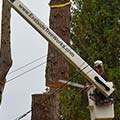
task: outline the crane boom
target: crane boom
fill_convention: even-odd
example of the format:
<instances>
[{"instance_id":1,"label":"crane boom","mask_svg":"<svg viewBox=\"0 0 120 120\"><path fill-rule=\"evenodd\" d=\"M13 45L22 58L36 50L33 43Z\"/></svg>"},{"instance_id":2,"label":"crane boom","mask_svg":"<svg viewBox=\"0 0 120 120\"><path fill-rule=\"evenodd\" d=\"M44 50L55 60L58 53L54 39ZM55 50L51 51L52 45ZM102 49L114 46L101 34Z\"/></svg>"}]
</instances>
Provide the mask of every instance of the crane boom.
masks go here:
<instances>
[{"instance_id":1,"label":"crane boom","mask_svg":"<svg viewBox=\"0 0 120 120\"><path fill-rule=\"evenodd\" d=\"M8 0L9 2L13 7L27 22L37 31L49 42L63 55L66 59L70 63L75 67L80 70L83 75L93 84L106 96L108 96L112 94L114 90L114 88L107 83L98 73L83 60L76 52L72 49L52 30L48 27L34 14L19 0Z\"/></svg>"}]
</instances>

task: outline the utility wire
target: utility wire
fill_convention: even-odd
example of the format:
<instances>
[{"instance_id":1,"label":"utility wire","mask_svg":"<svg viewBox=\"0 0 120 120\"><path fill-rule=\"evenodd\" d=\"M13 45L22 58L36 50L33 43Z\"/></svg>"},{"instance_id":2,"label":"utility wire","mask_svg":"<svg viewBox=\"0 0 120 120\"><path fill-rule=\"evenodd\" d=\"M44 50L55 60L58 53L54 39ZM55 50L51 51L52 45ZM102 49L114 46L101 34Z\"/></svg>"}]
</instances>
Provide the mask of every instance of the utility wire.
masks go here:
<instances>
[{"instance_id":1,"label":"utility wire","mask_svg":"<svg viewBox=\"0 0 120 120\"><path fill-rule=\"evenodd\" d=\"M6 81L6 83L12 81L17 78L35 69L47 63L47 62L48 61L51 61L54 57L55 59L55 54L54 56L47 58L49 59L46 59L48 60L44 62L42 63L24 72L18 75L17 76ZM47 55L43 55L45 56L41 56L41 57L34 60L16 69L8 73L8 75L13 74L11 73L17 72L17 71L26 67L32 64L45 57L47 57ZM62 56L61 55L60 53L58 57ZM60 50L63 49L61 46ZM66 52L65 50L64 54Z\"/></svg>"},{"instance_id":2,"label":"utility wire","mask_svg":"<svg viewBox=\"0 0 120 120\"><path fill-rule=\"evenodd\" d=\"M46 62L46 61L42 63L26 71L10 79L6 81L6 83L10 82L17 78L18 78L27 73L33 70L34 70L39 67L45 64Z\"/></svg>"},{"instance_id":3,"label":"utility wire","mask_svg":"<svg viewBox=\"0 0 120 120\"><path fill-rule=\"evenodd\" d=\"M21 77L23 75L36 69L39 67L47 63L47 61L45 61L40 64L6 81L6 83L13 81L15 79ZM17 69L16 70L20 69L19 70L22 69L23 67L26 67L27 65L29 65L35 62L35 61L37 61L38 59L35 60ZM51 57L48 58L48 61L51 61L52 59L55 58L55 56ZM41 59L46 56L41 57ZM17 72L14 70L14 72ZM59 55L60 56L60 55ZM39 59L40 59L40 58ZM12 72L13 73L13 72Z\"/></svg>"},{"instance_id":4,"label":"utility wire","mask_svg":"<svg viewBox=\"0 0 120 120\"><path fill-rule=\"evenodd\" d=\"M31 113L32 110L30 110L28 111L19 117L18 117L15 119L13 120L19 120L25 117L30 113Z\"/></svg>"},{"instance_id":5,"label":"utility wire","mask_svg":"<svg viewBox=\"0 0 120 120\"><path fill-rule=\"evenodd\" d=\"M37 68L47 63L47 61L48 61L52 61L52 58L53 60L56 56L55 55L53 56L48 58L46 62L45 60L45 62L42 63L24 72L18 75L17 76L6 81L6 83L10 82L19 77ZM13 71L8 74L10 74L19 70L37 61L38 61L38 59L41 59L47 56L48 55L45 55L41 57L27 64L22 66L23 67L20 67ZM59 53L58 57L60 57L62 55ZM60 50L63 49L62 46ZM66 52L65 50L64 54Z\"/></svg>"},{"instance_id":6,"label":"utility wire","mask_svg":"<svg viewBox=\"0 0 120 120\"><path fill-rule=\"evenodd\" d=\"M26 67L42 59L46 57L47 57L47 55L43 55L45 56L42 56L26 64L8 73L8 75L9 75L13 73Z\"/></svg>"}]
</instances>

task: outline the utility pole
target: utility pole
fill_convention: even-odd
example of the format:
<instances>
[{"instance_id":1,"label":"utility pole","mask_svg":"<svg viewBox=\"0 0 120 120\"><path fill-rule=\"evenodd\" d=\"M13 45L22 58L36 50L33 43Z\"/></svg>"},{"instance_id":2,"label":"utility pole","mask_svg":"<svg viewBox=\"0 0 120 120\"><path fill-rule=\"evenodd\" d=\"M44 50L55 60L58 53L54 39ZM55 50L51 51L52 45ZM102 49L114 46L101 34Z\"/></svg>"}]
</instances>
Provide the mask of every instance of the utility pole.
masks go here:
<instances>
[{"instance_id":1,"label":"utility pole","mask_svg":"<svg viewBox=\"0 0 120 120\"><path fill-rule=\"evenodd\" d=\"M56 49L49 43L48 54L46 72L46 86L50 87L50 92L44 94L34 95L32 97L32 120L58 120L59 118L59 93L57 92L53 93L56 89L62 87L60 86L64 84L59 83L59 79L64 79L68 80L69 78L69 65L62 55L60 55ZM49 18L50 24L50 28L58 35L69 45L70 41L70 1L68 0L51 0L49 4L50 6L50 20ZM42 104L41 102L42 100Z\"/></svg>"},{"instance_id":2,"label":"utility pole","mask_svg":"<svg viewBox=\"0 0 120 120\"><path fill-rule=\"evenodd\" d=\"M9 1L3 0L2 10L2 14L1 29L1 39L0 54L0 104L2 99L2 94L3 92L6 80L7 79L5 79L8 72L12 64L11 54L10 39L10 14L11 16L10 12L11 8L8 2Z\"/></svg>"}]
</instances>

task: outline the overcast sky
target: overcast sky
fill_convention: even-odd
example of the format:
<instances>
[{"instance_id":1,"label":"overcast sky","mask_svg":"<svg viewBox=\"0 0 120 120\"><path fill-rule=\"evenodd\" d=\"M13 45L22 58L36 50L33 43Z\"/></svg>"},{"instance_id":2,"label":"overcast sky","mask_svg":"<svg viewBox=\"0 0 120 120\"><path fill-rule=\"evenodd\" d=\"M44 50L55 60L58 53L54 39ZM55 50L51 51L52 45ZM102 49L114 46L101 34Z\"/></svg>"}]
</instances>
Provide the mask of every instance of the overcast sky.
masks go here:
<instances>
[{"instance_id":1,"label":"overcast sky","mask_svg":"<svg viewBox=\"0 0 120 120\"><path fill-rule=\"evenodd\" d=\"M16 117L18 117L24 113L31 109L31 96L32 94L41 93L45 91L45 65L47 64L43 64L43 65L34 70L23 75L6 84L3 96L2 106L1 104L0 109L0 120L15 120ZM47 55L47 49L48 43L22 18L13 10L12 9L11 24L11 45L12 53L13 65L10 71L12 71L42 56ZM40 18L44 23L48 25L49 19L49 5L48 7L49 0L22 0L23 3L28 6L28 8ZM46 61L46 57L38 61L29 66L28 66L21 70L13 73L14 74L8 74L7 79L8 80L9 80L26 71ZM31 120L31 116L29 113L29 115L22 119L23 120ZM1 10L2 0L0 0L0 18L1 16Z\"/></svg>"}]
</instances>

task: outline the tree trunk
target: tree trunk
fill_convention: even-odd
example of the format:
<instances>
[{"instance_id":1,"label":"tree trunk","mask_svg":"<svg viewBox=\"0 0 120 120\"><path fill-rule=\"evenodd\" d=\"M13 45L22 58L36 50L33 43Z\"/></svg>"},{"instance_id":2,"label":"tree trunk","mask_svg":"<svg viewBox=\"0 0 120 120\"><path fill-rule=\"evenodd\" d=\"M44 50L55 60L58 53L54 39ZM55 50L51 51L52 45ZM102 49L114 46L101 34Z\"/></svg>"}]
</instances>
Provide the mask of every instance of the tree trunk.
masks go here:
<instances>
[{"instance_id":1,"label":"tree trunk","mask_svg":"<svg viewBox=\"0 0 120 120\"><path fill-rule=\"evenodd\" d=\"M52 114L56 113L56 110L58 106L58 105L54 103L57 101L58 101L58 96L56 94L52 94L52 95L49 93L46 93L42 94L36 94L32 95L32 119L30 120L55 120L55 117L57 117ZM56 101L53 101L54 100Z\"/></svg>"},{"instance_id":2,"label":"tree trunk","mask_svg":"<svg viewBox=\"0 0 120 120\"><path fill-rule=\"evenodd\" d=\"M2 20L1 25L2 23L1 28L1 46L0 50L1 48L0 53L0 95L2 98L2 95L4 87L6 80L7 79L5 79L8 72L12 64L11 55L10 40L10 12L11 8L9 4L6 0L3 0L2 13Z\"/></svg>"},{"instance_id":3,"label":"tree trunk","mask_svg":"<svg viewBox=\"0 0 120 120\"><path fill-rule=\"evenodd\" d=\"M68 63L60 53L50 44L49 43L48 53L48 57L46 71L46 84L49 88L50 86L50 92L52 93L57 88L62 87L59 85L62 84L57 81L61 79L66 80L70 79L69 78L69 65ZM50 28L58 35L69 45L70 41L70 5L68 5L63 7L57 8L51 8L50 15ZM57 97L52 98L52 101L55 101L51 104L53 104L51 107L51 112L49 114L50 116L52 112L53 118L52 120L57 120L59 119L59 94L57 91L56 95L58 98L58 99L54 99ZM50 6L53 5L63 4L69 2L68 0L51 0L50 2ZM55 111L52 111L53 107L52 109L53 106L57 106Z\"/></svg>"},{"instance_id":4,"label":"tree trunk","mask_svg":"<svg viewBox=\"0 0 120 120\"><path fill-rule=\"evenodd\" d=\"M50 44L49 43L48 56L46 71L46 84L47 86L51 86L53 84L59 84L58 80L61 79L63 79L68 80L69 78L69 66L67 62L62 55L60 55L56 49ZM70 43L70 5L67 6L59 8L51 8L50 15L50 28L58 35L68 44ZM68 0L51 0L50 3L50 5L55 5L62 4L68 2Z\"/></svg>"}]
</instances>

